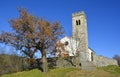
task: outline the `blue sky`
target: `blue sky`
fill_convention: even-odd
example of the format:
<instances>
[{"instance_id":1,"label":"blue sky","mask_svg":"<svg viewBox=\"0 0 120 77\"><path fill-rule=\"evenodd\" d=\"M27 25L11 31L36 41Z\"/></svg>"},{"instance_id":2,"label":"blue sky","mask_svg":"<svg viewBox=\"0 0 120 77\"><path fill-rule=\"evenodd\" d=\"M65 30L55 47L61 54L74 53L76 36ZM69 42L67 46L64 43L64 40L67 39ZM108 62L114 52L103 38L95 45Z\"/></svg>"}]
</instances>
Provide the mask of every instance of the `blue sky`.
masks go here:
<instances>
[{"instance_id":1,"label":"blue sky","mask_svg":"<svg viewBox=\"0 0 120 77\"><path fill-rule=\"evenodd\" d=\"M71 14L80 11L85 11L87 18L88 33L89 47L90 47L94 50L95 50L98 55L103 55L109 57L113 57L113 55L118 54L120 55L120 34L120 0L0 0L0 34L3 30L6 31L11 31L8 21L11 18L15 18L19 16L19 12L18 12L17 8L21 6L27 9L29 13L33 14L33 15L41 17L46 19L51 22L57 21L61 22L60 23L64 28L66 32L66 35L72 36L72 23Z\"/></svg>"}]
</instances>

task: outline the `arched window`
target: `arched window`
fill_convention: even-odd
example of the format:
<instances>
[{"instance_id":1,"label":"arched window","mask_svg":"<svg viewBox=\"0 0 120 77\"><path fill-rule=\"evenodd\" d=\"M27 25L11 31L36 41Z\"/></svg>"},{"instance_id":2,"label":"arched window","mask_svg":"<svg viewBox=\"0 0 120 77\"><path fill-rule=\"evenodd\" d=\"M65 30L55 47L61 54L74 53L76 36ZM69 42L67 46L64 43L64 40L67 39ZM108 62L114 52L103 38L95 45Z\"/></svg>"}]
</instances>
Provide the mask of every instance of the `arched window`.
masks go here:
<instances>
[{"instance_id":1,"label":"arched window","mask_svg":"<svg viewBox=\"0 0 120 77\"><path fill-rule=\"evenodd\" d=\"M80 25L81 23L81 21L80 20L76 20L76 25Z\"/></svg>"},{"instance_id":2,"label":"arched window","mask_svg":"<svg viewBox=\"0 0 120 77\"><path fill-rule=\"evenodd\" d=\"M76 19L76 25L78 25L78 21Z\"/></svg>"},{"instance_id":3,"label":"arched window","mask_svg":"<svg viewBox=\"0 0 120 77\"><path fill-rule=\"evenodd\" d=\"M69 44L67 40L65 43L66 46Z\"/></svg>"}]
</instances>

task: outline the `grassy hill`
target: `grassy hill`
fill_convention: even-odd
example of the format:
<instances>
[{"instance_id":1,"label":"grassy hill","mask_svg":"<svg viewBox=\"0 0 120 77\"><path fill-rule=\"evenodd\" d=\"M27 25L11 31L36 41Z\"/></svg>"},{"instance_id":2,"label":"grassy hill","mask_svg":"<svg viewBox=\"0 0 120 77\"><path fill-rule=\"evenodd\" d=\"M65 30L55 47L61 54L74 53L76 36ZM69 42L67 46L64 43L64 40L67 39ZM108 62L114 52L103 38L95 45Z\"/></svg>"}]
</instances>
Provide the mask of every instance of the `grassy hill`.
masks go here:
<instances>
[{"instance_id":1,"label":"grassy hill","mask_svg":"<svg viewBox=\"0 0 120 77\"><path fill-rule=\"evenodd\" d=\"M92 71L88 71L82 70L75 68L62 68L52 69L47 73L43 73L37 69L32 70L28 71L25 71L12 74L8 74L1 76L4 77L120 77L120 67L114 66L109 66L100 68L97 69Z\"/></svg>"}]
</instances>

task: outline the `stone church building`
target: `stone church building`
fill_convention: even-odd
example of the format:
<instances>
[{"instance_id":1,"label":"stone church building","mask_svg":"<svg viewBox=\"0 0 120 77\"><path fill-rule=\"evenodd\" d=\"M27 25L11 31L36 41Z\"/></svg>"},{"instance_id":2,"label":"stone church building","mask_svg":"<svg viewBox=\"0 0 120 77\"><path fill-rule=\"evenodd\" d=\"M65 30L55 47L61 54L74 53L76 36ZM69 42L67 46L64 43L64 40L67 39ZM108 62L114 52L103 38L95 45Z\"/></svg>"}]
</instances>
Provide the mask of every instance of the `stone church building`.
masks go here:
<instances>
[{"instance_id":1,"label":"stone church building","mask_svg":"<svg viewBox=\"0 0 120 77\"><path fill-rule=\"evenodd\" d=\"M86 17L87 18L84 12L82 11L80 12L79 12L72 14L72 37L68 37L66 36L59 41L59 43L61 43L64 48L64 50L60 47L57 48L57 50L61 50L61 52L57 52L56 54L57 58L60 54L63 57L65 57L65 55L72 56L77 56L78 54L79 61L83 67L83 69L87 69L84 67L89 67L89 68L93 66L97 67L111 65L118 65L116 60L102 56L100 56L96 55L96 52L92 50L92 49L88 47L88 38L87 25L87 21Z\"/></svg>"}]
</instances>

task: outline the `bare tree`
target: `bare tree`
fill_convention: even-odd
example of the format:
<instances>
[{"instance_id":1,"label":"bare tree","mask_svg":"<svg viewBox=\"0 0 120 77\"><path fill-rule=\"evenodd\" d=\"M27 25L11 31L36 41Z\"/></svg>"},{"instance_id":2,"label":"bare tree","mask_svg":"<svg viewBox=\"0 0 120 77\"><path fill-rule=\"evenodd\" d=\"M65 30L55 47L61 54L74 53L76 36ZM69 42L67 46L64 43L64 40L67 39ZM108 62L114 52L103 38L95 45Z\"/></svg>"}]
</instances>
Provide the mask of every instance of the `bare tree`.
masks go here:
<instances>
[{"instance_id":1,"label":"bare tree","mask_svg":"<svg viewBox=\"0 0 120 77\"><path fill-rule=\"evenodd\" d=\"M120 65L120 56L118 55L114 55L113 59L117 60L119 67Z\"/></svg>"}]
</instances>

